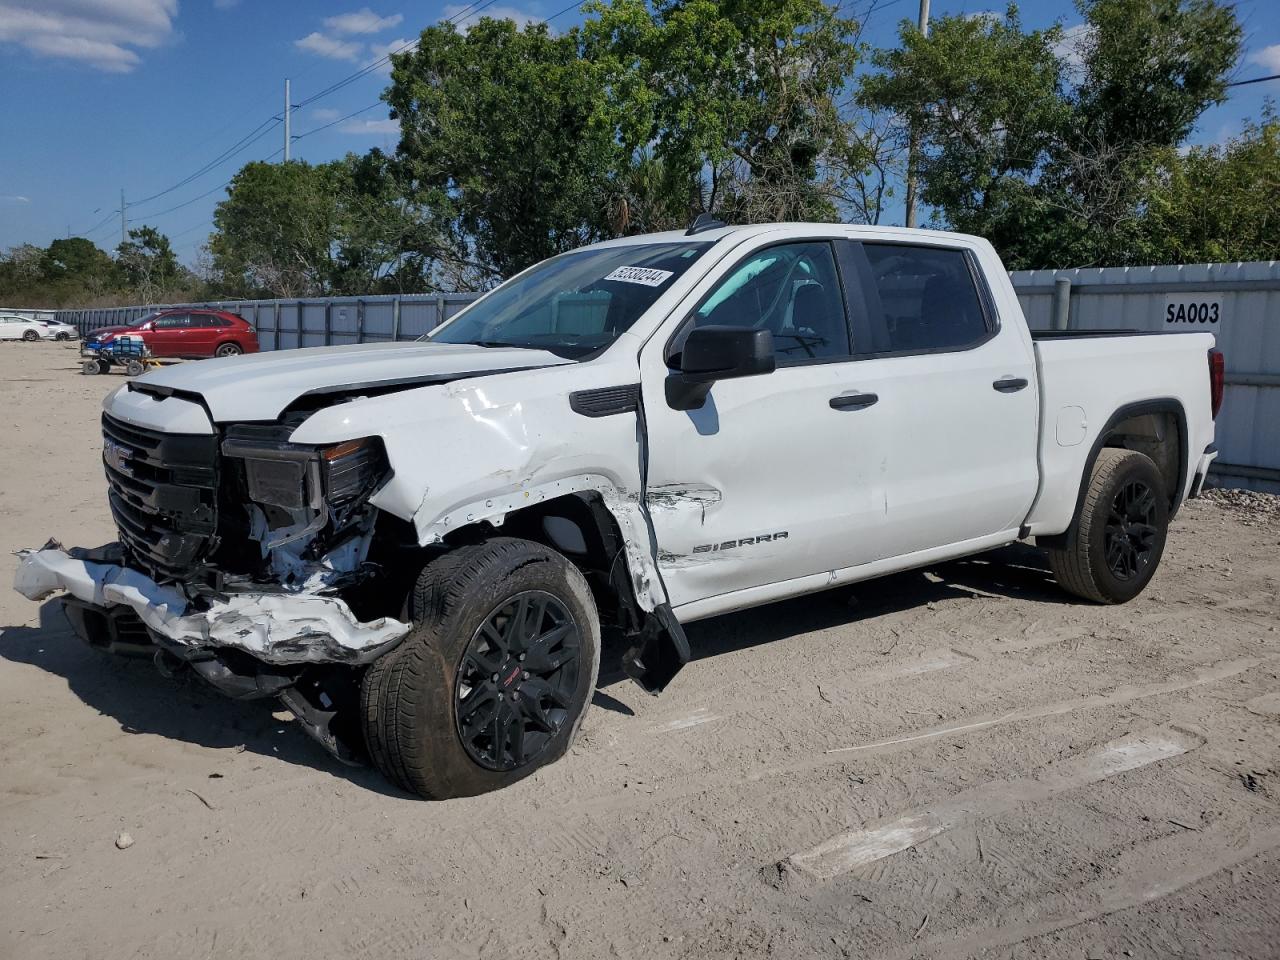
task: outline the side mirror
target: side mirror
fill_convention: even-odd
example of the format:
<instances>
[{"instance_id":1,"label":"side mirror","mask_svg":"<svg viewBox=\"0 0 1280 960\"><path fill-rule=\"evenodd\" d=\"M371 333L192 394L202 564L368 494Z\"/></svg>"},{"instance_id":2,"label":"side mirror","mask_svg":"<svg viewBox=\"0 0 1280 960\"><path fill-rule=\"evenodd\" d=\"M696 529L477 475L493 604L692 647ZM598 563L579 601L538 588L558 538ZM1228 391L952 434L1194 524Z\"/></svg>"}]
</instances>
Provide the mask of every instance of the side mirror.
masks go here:
<instances>
[{"instance_id":1,"label":"side mirror","mask_svg":"<svg viewBox=\"0 0 1280 960\"><path fill-rule=\"evenodd\" d=\"M680 371L667 377L666 395L669 406L678 410L692 410L702 406L712 385L719 380L772 373L776 366L772 333L765 329L718 325L711 325L693 329L686 339L681 356Z\"/></svg>"}]
</instances>

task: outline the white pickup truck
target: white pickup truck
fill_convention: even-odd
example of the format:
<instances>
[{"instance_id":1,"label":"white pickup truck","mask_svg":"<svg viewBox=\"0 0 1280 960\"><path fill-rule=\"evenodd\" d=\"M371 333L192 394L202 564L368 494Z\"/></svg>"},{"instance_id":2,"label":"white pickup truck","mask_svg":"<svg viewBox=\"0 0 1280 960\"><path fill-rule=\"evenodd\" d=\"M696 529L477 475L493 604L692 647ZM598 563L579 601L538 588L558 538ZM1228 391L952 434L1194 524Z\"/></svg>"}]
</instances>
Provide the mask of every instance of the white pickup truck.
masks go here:
<instances>
[{"instance_id":1,"label":"white pickup truck","mask_svg":"<svg viewBox=\"0 0 1280 960\"><path fill-rule=\"evenodd\" d=\"M651 693L662 690L691 655L682 623L1035 538L1064 589L1094 603L1124 602L1143 590L1159 563L1169 521L1185 498L1197 494L1211 462L1223 367L1210 334L1030 333L1001 260L983 239L939 232L817 224L726 226L701 220L689 230L603 242L537 264L488 293L421 341L268 352L159 370L131 382L104 401L104 461L119 542L92 549L25 551L16 587L33 600L61 591L74 629L93 646L151 654L165 671L191 671L233 697L280 697L312 735L343 759L369 759L400 786L428 797L465 796L503 786L566 753L596 687L603 631L627 638L624 670Z\"/></svg>"}]
</instances>

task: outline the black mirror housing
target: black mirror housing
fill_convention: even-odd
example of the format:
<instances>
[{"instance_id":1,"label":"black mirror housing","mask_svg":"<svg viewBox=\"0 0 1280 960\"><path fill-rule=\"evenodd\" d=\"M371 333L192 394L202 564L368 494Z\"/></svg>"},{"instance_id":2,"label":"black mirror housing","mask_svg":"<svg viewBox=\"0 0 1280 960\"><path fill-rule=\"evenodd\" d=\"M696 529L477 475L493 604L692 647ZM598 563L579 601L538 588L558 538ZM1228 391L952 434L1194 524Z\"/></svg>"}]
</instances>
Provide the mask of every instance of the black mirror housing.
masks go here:
<instances>
[{"instance_id":1,"label":"black mirror housing","mask_svg":"<svg viewBox=\"0 0 1280 960\"><path fill-rule=\"evenodd\" d=\"M666 382L667 403L674 409L687 410L701 408L713 383L719 380L766 374L774 371L776 363L772 333L766 329L721 325L709 325L693 329L686 339L681 356L680 372L669 376Z\"/></svg>"}]
</instances>

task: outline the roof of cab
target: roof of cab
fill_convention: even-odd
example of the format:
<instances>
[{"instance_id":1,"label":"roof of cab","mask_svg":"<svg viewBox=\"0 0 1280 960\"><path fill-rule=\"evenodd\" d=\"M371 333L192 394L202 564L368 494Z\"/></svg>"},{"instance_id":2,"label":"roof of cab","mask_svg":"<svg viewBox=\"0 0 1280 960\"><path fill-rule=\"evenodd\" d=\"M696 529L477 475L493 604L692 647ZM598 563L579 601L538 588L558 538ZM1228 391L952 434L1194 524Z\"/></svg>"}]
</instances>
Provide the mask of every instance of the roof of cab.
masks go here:
<instances>
[{"instance_id":1,"label":"roof of cab","mask_svg":"<svg viewBox=\"0 0 1280 960\"><path fill-rule=\"evenodd\" d=\"M712 243L732 237L739 240L769 232L794 230L801 233L817 228L824 231L833 230L848 236L870 235L903 239L962 240L972 241L977 238L964 234L926 229L869 225L810 222L777 222L727 226L704 230L691 234L683 230L634 235L599 242L589 246L595 248L654 243Z\"/></svg>"}]
</instances>

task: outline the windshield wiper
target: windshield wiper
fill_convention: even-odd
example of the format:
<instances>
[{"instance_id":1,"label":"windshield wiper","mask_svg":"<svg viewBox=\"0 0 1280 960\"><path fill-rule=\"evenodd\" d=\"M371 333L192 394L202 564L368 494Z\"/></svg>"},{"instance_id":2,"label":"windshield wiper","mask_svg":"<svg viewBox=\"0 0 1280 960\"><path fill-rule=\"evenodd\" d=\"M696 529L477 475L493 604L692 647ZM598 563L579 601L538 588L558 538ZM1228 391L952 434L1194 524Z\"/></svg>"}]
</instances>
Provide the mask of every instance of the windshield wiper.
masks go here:
<instances>
[{"instance_id":1,"label":"windshield wiper","mask_svg":"<svg viewBox=\"0 0 1280 960\"><path fill-rule=\"evenodd\" d=\"M472 344L487 348L505 348L528 349L541 349L536 347L503 341L491 340L481 340L477 341L471 341Z\"/></svg>"}]
</instances>

